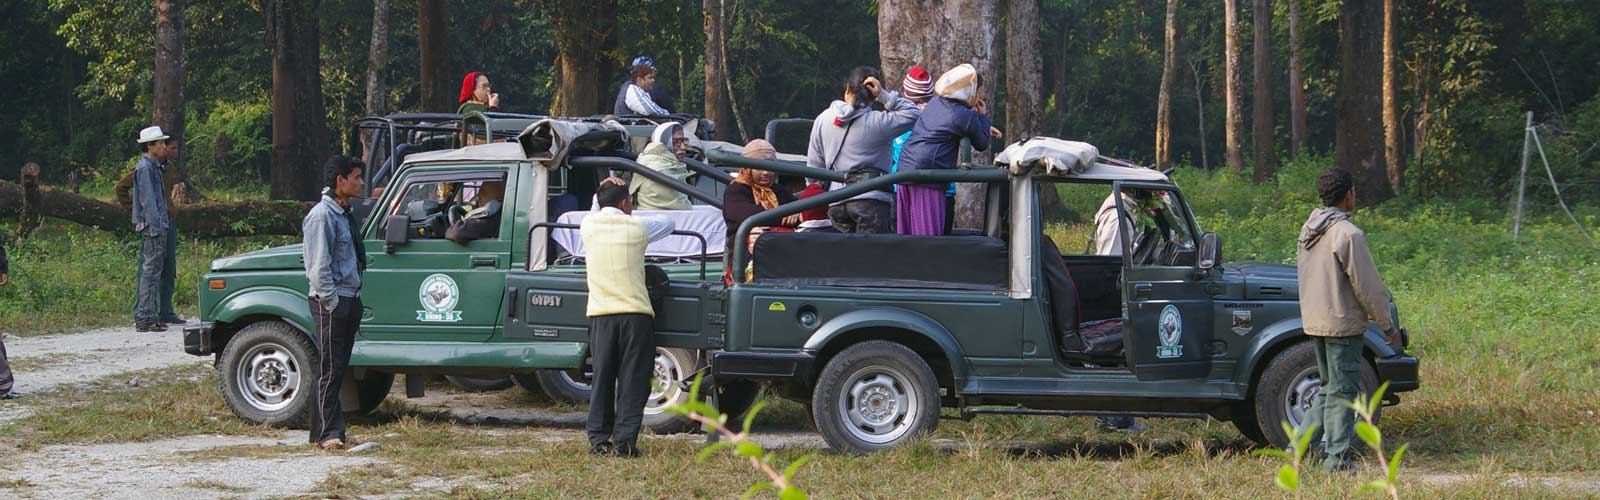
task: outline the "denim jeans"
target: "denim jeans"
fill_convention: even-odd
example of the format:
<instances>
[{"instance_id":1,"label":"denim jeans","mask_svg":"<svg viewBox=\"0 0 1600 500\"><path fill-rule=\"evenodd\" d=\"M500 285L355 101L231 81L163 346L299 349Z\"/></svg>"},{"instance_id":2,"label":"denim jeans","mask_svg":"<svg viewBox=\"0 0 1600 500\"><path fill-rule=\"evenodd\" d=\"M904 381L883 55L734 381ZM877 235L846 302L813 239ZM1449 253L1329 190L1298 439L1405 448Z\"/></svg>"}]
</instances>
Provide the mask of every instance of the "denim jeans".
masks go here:
<instances>
[{"instance_id":1,"label":"denim jeans","mask_svg":"<svg viewBox=\"0 0 1600 500\"><path fill-rule=\"evenodd\" d=\"M160 319L159 315L161 282L166 260L167 237L159 234L147 234L155 230L149 230L141 234L142 245L139 260L139 267L134 318L137 324L157 323Z\"/></svg>"}]
</instances>

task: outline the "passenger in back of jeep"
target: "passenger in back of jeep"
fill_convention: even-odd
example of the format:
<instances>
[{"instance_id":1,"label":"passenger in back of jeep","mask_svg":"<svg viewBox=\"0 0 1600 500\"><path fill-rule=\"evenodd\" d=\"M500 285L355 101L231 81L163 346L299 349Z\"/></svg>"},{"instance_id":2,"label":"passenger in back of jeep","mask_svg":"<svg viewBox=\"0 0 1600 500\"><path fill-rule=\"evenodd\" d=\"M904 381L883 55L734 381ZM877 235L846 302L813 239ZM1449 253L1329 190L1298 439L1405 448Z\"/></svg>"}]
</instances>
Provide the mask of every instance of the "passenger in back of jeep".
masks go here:
<instances>
[{"instance_id":1,"label":"passenger in back of jeep","mask_svg":"<svg viewBox=\"0 0 1600 500\"><path fill-rule=\"evenodd\" d=\"M742 168L737 176L729 185L724 194L723 216L727 227L727 236L724 256L731 256L738 228L746 219L762 212L776 208L780 205L795 202L794 195L783 189L773 189L775 174L770 171L747 168ZM776 151L766 140L754 139L744 148L743 157L764 160L777 160ZM771 227L768 231L792 231L802 220L801 214L793 214L784 218L777 227ZM725 283L731 279L727 267L729 263L725 260Z\"/></svg>"},{"instance_id":2,"label":"passenger in back of jeep","mask_svg":"<svg viewBox=\"0 0 1600 500\"><path fill-rule=\"evenodd\" d=\"M680 181L685 181L692 173L682 159L686 153L687 139L681 124L670 122L658 125L652 135L652 140L638 156L637 163ZM687 195L640 175L635 175L629 185L635 208L642 210L690 210L692 206Z\"/></svg>"}]
</instances>

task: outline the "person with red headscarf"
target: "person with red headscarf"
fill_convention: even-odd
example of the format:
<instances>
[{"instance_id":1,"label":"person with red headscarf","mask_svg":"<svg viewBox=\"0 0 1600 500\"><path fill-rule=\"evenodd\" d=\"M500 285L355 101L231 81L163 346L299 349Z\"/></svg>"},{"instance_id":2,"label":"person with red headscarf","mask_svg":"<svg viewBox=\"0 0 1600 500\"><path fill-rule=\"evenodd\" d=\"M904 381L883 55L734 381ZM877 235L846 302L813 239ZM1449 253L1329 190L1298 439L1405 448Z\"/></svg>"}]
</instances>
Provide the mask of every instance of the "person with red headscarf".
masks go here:
<instances>
[{"instance_id":1,"label":"person with red headscarf","mask_svg":"<svg viewBox=\"0 0 1600 500\"><path fill-rule=\"evenodd\" d=\"M478 72L469 72L463 80L458 99L459 107L457 113L464 114L474 111L483 112L499 110L499 94L491 92L492 88L489 79L485 74Z\"/></svg>"}]
</instances>

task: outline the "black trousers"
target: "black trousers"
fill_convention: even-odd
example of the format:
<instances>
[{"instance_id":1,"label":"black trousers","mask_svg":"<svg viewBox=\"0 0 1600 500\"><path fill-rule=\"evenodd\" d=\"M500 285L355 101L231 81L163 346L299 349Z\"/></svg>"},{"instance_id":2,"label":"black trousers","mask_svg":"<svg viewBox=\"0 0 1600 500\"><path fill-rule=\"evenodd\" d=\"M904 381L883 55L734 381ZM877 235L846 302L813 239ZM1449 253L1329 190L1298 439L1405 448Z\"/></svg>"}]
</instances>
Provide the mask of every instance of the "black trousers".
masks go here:
<instances>
[{"instance_id":1,"label":"black trousers","mask_svg":"<svg viewBox=\"0 0 1600 500\"><path fill-rule=\"evenodd\" d=\"M895 233L894 206L890 203L878 200L858 199L831 206L828 210L828 215L835 229L842 233L866 233L889 234Z\"/></svg>"},{"instance_id":2,"label":"black trousers","mask_svg":"<svg viewBox=\"0 0 1600 500\"><path fill-rule=\"evenodd\" d=\"M652 316L643 314L619 314L590 317L590 351L594 373L586 429L591 445L612 442L619 447L635 447L642 423L644 407L649 396L655 353Z\"/></svg>"},{"instance_id":3,"label":"black trousers","mask_svg":"<svg viewBox=\"0 0 1600 500\"><path fill-rule=\"evenodd\" d=\"M353 343L359 327L363 307L359 297L339 297L335 308L331 311L324 308L320 300L313 297L308 300L316 325L316 340L318 352L318 363L315 406L309 425L309 439L312 444L335 438L346 439L346 429L340 397L344 377L352 353Z\"/></svg>"}]
</instances>

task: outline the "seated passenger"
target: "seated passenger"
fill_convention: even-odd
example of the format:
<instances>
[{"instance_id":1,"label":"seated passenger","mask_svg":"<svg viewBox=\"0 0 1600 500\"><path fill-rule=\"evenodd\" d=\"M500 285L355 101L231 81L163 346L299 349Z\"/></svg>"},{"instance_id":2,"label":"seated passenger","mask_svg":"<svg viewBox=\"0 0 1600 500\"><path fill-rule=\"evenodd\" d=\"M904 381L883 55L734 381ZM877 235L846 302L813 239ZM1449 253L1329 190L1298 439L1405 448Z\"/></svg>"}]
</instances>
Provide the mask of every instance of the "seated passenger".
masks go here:
<instances>
[{"instance_id":1,"label":"seated passenger","mask_svg":"<svg viewBox=\"0 0 1600 500\"><path fill-rule=\"evenodd\" d=\"M669 110L657 104L651 96L651 91L655 86L655 68L646 64L635 64L630 71L632 80L624 84L621 88L614 104L614 113L620 115L664 116L672 114Z\"/></svg>"},{"instance_id":2,"label":"seated passenger","mask_svg":"<svg viewBox=\"0 0 1600 500\"><path fill-rule=\"evenodd\" d=\"M723 217L727 226L727 236L724 254L726 268L726 256L731 256L738 229L748 218L765 211L795 201L794 195L784 190L771 188L776 174L770 171L747 168L743 167L724 193ZM775 148L765 140L755 139L746 145L743 151L743 157L772 161L777 159ZM784 218L778 226L766 230L773 231L790 231L801 223L801 214L793 214Z\"/></svg>"},{"instance_id":3,"label":"seated passenger","mask_svg":"<svg viewBox=\"0 0 1600 500\"><path fill-rule=\"evenodd\" d=\"M685 154L687 142L681 123L664 123L657 127L652 135L652 140L638 156L637 162L646 167L680 181L686 181L692 172L681 160ZM629 186L629 191L636 208L640 210L687 210L692 208L688 196L669 187L656 182L642 175L635 175Z\"/></svg>"},{"instance_id":4,"label":"seated passenger","mask_svg":"<svg viewBox=\"0 0 1600 500\"><path fill-rule=\"evenodd\" d=\"M474 209L468 212L462 219L451 226L446 233L446 238L459 244L465 244L473 240L498 238L498 233L500 226L502 202L505 184L502 180L493 182L486 182L478 190Z\"/></svg>"},{"instance_id":5,"label":"seated passenger","mask_svg":"<svg viewBox=\"0 0 1600 500\"><path fill-rule=\"evenodd\" d=\"M798 232L839 232L834 228L828 213L828 207L824 206L801 212L801 222L797 228ZM804 200L828 192L820 180L811 179L804 189L797 196L797 200Z\"/></svg>"}]
</instances>

